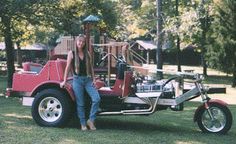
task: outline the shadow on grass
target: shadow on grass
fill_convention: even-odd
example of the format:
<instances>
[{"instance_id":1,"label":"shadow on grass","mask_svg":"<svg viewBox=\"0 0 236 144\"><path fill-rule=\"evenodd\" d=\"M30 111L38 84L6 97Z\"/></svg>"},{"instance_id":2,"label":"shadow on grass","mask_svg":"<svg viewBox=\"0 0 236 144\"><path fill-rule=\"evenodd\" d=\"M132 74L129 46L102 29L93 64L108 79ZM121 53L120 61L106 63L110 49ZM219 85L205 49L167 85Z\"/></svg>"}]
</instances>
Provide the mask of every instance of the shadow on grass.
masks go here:
<instances>
[{"instance_id":1,"label":"shadow on grass","mask_svg":"<svg viewBox=\"0 0 236 144\"><path fill-rule=\"evenodd\" d=\"M0 75L0 96L4 96L6 91L7 83L7 77L5 76Z\"/></svg>"},{"instance_id":2,"label":"shadow on grass","mask_svg":"<svg viewBox=\"0 0 236 144\"><path fill-rule=\"evenodd\" d=\"M161 123L162 122L156 123L151 123L151 119L147 120L143 120L142 116L135 116L136 118L140 117L141 120L137 121L132 119L132 115L131 117L128 116L126 120L120 117L116 119L113 118L117 116L111 116L111 118L107 117L99 117L96 122L96 127L97 125L98 130L123 130L127 131L146 132L150 132L154 131L165 132L179 133L181 130L181 133L193 133L197 132L192 128L194 127L187 128L189 127L181 127L181 124L174 124L173 121ZM21 127L28 126L26 127L38 126L35 121L34 121L30 115L12 114L0 114L0 118L4 121L0 122L3 124L7 122L8 124L12 123L14 125L18 125L16 126ZM74 116L66 126L61 128L80 129L80 126L79 119L75 117ZM189 124L193 124L192 120ZM131 118L131 120L128 119Z\"/></svg>"},{"instance_id":3,"label":"shadow on grass","mask_svg":"<svg viewBox=\"0 0 236 144\"><path fill-rule=\"evenodd\" d=\"M96 121L96 126L99 130L124 131L132 132L134 131L138 133L143 133L154 132L158 131L163 133L168 132L174 133L178 134L179 132L188 134L191 133L196 133L196 129L195 129L193 121L190 117L186 118L184 113L180 114L174 114L172 118L168 120L167 116L168 117L170 118L174 112L173 113L169 111L165 114L155 114L148 116L98 116L97 120ZM80 125L79 120L75 115L75 118L74 116L66 127L71 128L80 128ZM190 127L182 126L183 123L188 123L187 125L191 126ZM176 122L175 119L179 119ZM178 124L179 121L183 121L179 123Z\"/></svg>"},{"instance_id":4,"label":"shadow on grass","mask_svg":"<svg viewBox=\"0 0 236 144\"><path fill-rule=\"evenodd\" d=\"M179 133L180 131L183 133L193 133L197 131L193 131L190 127L190 129L186 129L186 128L179 126L181 125L176 126L171 124L172 123L164 123L166 124L158 123L154 124L149 122L149 121L138 122L132 121L116 120L107 118L97 119L97 125L98 129L105 130L109 129L112 130L123 130L141 132L149 132L153 131L166 132Z\"/></svg>"}]
</instances>

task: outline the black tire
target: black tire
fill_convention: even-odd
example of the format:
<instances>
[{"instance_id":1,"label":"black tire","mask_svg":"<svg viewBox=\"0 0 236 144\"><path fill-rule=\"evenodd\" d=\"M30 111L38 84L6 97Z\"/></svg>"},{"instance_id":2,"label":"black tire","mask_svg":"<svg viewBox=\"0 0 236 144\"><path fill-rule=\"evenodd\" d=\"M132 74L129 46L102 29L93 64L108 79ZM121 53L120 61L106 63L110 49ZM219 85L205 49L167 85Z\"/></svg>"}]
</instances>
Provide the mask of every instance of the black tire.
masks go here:
<instances>
[{"instance_id":1,"label":"black tire","mask_svg":"<svg viewBox=\"0 0 236 144\"><path fill-rule=\"evenodd\" d=\"M32 112L32 116L36 123L41 126L54 127L61 127L66 125L71 117L73 110L73 103L71 99L66 95L62 92L56 89L46 89L36 94L35 98L33 102L31 112Z\"/></svg>"},{"instance_id":2,"label":"black tire","mask_svg":"<svg viewBox=\"0 0 236 144\"><path fill-rule=\"evenodd\" d=\"M232 115L229 109L224 105L217 103L210 103L209 106L209 108L211 111L215 120L213 121L210 120L210 117L205 107L204 106L198 111L197 116L197 123L199 127L202 131L202 132L211 133L226 134L230 129L232 125ZM208 126L207 124L209 123L210 125Z\"/></svg>"}]
</instances>

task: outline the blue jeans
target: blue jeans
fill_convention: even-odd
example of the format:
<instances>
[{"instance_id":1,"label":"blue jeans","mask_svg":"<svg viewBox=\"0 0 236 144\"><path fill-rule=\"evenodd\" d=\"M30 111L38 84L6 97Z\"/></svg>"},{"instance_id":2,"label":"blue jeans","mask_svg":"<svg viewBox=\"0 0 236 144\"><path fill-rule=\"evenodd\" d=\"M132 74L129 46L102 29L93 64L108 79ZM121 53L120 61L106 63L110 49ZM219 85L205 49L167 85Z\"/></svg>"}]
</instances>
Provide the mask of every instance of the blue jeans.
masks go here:
<instances>
[{"instance_id":1,"label":"blue jeans","mask_svg":"<svg viewBox=\"0 0 236 144\"><path fill-rule=\"evenodd\" d=\"M92 122L93 121L96 119L96 114L98 110L99 107L100 97L98 92L94 86L92 82L92 78L85 76L80 76L74 75L73 80L73 90L76 98L77 110L77 114L80 120L81 125L86 125L85 111L84 90L88 91L87 92L91 98L92 102L89 118Z\"/></svg>"}]
</instances>

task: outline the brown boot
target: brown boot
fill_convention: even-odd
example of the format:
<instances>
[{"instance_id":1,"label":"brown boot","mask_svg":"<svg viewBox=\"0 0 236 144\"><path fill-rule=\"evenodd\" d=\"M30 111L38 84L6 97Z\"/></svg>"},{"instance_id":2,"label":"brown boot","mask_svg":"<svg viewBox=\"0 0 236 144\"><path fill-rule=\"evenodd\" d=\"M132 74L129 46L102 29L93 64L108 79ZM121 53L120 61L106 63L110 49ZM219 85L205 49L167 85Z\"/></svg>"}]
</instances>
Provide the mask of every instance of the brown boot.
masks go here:
<instances>
[{"instance_id":1,"label":"brown boot","mask_svg":"<svg viewBox=\"0 0 236 144\"><path fill-rule=\"evenodd\" d=\"M87 124L90 130L96 130L96 128L94 124L95 123L90 120L87 120Z\"/></svg>"}]
</instances>

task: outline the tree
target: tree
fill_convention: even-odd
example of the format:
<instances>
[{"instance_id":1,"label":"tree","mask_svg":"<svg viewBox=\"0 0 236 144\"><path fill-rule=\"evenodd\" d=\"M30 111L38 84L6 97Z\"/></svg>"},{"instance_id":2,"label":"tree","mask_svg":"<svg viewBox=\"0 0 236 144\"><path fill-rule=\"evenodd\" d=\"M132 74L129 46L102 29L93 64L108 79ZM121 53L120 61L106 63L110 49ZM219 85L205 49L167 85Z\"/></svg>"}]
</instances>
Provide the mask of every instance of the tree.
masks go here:
<instances>
[{"instance_id":1,"label":"tree","mask_svg":"<svg viewBox=\"0 0 236 144\"><path fill-rule=\"evenodd\" d=\"M60 4L55 8L55 12L47 16L48 22L56 31L65 35L69 35L74 36L84 32L84 29L82 20L88 16L89 15L94 15L98 16L101 20L98 24L99 28L104 30L105 29L112 34L115 28L117 23L117 19L116 12L114 8L115 2L114 2L110 0L96 0L98 1L90 0L68 0L66 1L60 1Z\"/></svg>"},{"instance_id":2,"label":"tree","mask_svg":"<svg viewBox=\"0 0 236 144\"><path fill-rule=\"evenodd\" d=\"M14 65L14 57L13 38L13 28L15 23L13 22L27 21L31 23L39 23L41 22L45 12L48 12L49 8L54 6L51 4L58 3L55 1L36 1L26 0L22 1L14 0L2 0L4 1L0 1L0 19L1 17L0 29L1 33L4 38L6 46L7 64L7 75L8 73L7 87L12 87L12 80L13 74L15 70Z\"/></svg>"},{"instance_id":3,"label":"tree","mask_svg":"<svg viewBox=\"0 0 236 144\"><path fill-rule=\"evenodd\" d=\"M163 21L162 16L162 0L156 0L157 12L157 46L156 55L157 65L157 69L162 69L163 65L162 49L163 35L163 30L162 32L163 24L162 26ZM163 73L161 72L157 72L157 78L159 79L163 79Z\"/></svg>"},{"instance_id":4,"label":"tree","mask_svg":"<svg viewBox=\"0 0 236 144\"><path fill-rule=\"evenodd\" d=\"M232 73L233 75L232 86L236 88L236 31L235 27L236 23L236 2L235 0L231 0L219 1L215 0L214 3L214 10L215 8L214 18L210 31L211 31L210 35L210 39L208 41L208 49L207 54L209 65L210 66L218 69L228 73Z\"/></svg>"},{"instance_id":5,"label":"tree","mask_svg":"<svg viewBox=\"0 0 236 144\"><path fill-rule=\"evenodd\" d=\"M90 0L86 1L86 7L84 7L84 10L86 15L90 15L91 14L99 16L101 20L100 21L98 24L98 27L102 29L106 29L106 32L110 34L111 36L115 36L113 34L118 22L117 10L115 9L116 7L116 2L115 2L111 0L99 0L95 1L93 0Z\"/></svg>"},{"instance_id":6,"label":"tree","mask_svg":"<svg viewBox=\"0 0 236 144\"><path fill-rule=\"evenodd\" d=\"M176 58L177 62L178 71L181 71L181 64L180 60L181 56L179 55L181 55L180 46L180 39L179 35L177 35L176 44L177 50L177 54ZM176 0L175 8L176 7L175 15L177 18L177 29L178 29L180 24L179 23L179 18L178 20L179 14L179 0Z\"/></svg>"},{"instance_id":7,"label":"tree","mask_svg":"<svg viewBox=\"0 0 236 144\"><path fill-rule=\"evenodd\" d=\"M113 29L113 35L115 39L124 41L125 40L130 40L140 36L140 30L138 26L138 20L139 20L137 12L138 6L132 5L133 0L127 0L129 1L121 0L119 1L117 1L116 6L117 20L117 24L115 27L115 32Z\"/></svg>"},{"instance_id":8,"label":"tree","mask_svg":"<svg viewBox=\"0 0 236 144\"><path fill-rule=\"evenodd\" d=\"M210 25L209 13L208 8L209 10L209 4L205 1L207 0L201 0L199 10L199 15L200 27L202 31L201 34L200 41L201 53L201 57L203 69L203 75L207 76L207 65L205 56L206 52L206 45L207 33L209 29Z\"/></svg>"},{"instance_id":9,"label":"tree","mask_svg":"<svg viewBox=\"0 0 236 144\"><path fill-rule=\"evenodd\" d=\"M170 47L177 51L177 54L176 59L178 67L178 71L181 71L180 62L181 54L181 50L190 45L197 43L196 37L199 35L200 31L198 19L196 10L196 3L192 1L176 0L170 0L166 1L162 1L162 10L161 17L163 21L162 40L162 47L167 43L168 43ZM157 16L154 14L156 9L154 3L153 5L153 0L149 1L144 0L141 7L140 8L139 12L140 20L139 24L143 29L147 29L146 32L147 30L146 36L149 35L151 36L151 39L157 40L157 36L152 34L157 31L156 22ZM175 7L175 9L172 8ZM176 43L176 45L173 44Z\"/></svg>"},{"instance_id":10,"label":"tree","mask_svg":"<svg viewBox=\"0 0 236 144\"><path fill-rule=\"evenodd\" d=\"M1 22L1 28L2 34L4 37L5 44L6 48L7 66L8 72L8 87L11 87L12 77L12 76L14 72L14 51L12 39L12 29L11 31L12 25L12 21L11 23L12 17L12 12L9 8L13 6L6 2L9 2L7 1L2 1L0 2L0 6L1 14L0 12Z\"/></svg>"},{"instance_id":11,"label":"tree","mask_svg":"<svg viewBox=\"0 0 236 144\"><path fill-rule=\"evenodd\" d=\"M22 59L21 50L21 46L24 46L30 43L30 42L32 43L34 39L32 37L34 36L32 36L34 32L32 25L30 25L27 21L23 20L21 21L12 21L12 22L14 25L14 27L12 27L12 39L15 43L17 47L16 55L16 59L17 61L18 67L21 67L22 65Z\"/></svg>"}]
</instances>

